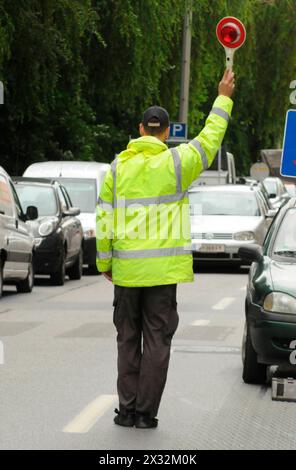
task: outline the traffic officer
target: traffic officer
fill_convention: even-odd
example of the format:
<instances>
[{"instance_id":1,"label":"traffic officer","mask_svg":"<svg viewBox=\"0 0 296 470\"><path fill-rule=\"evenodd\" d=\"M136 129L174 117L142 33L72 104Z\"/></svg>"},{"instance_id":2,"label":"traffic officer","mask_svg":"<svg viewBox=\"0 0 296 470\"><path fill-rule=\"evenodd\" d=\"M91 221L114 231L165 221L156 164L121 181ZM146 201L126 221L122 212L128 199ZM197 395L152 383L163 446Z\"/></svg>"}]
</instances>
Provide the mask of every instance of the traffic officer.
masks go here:
<instances>
[{"instance_id":1,"label":"traffic officer","mask_svg":"<svg viewBox=\"0 0 296 470\"><path fill-rule=\"evenodd\" d=\"M234 73L227 69L219 85L219 94L207 119L205 126L198 136L188 143L169 150L165 143L169 136L169 116L165 109L155 106L146 110L139 128L141 137L130 142L127 147L112 163L101 190L97 208L97 268L115 284L113 321L117 330L118 360L118 382L119 409L114 419L116 425L141 428L155 428L159 422L156 417L166 381L169 361L171 340L177 328L179 319L177 311L176 292L177 283L193 281L188 190L193 181L210 166L222 143L231 114L233 103L231 99L234 89Z\"/></svg>"}]
</instances>

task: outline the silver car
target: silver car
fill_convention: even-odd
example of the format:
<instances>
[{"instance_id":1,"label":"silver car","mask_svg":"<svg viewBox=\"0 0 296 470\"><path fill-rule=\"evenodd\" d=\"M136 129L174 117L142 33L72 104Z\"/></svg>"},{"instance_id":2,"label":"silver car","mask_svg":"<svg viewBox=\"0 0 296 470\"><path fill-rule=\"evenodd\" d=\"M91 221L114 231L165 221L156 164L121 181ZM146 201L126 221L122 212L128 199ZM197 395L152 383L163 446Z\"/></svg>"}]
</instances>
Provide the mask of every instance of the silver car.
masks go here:
<instances>
[{"instance_id":1,"label":"silver car","mask_svg":"<svg viewBox=\"0 0 296 470\"><path fill-rule=\"evenodd\" d=\"M278 209L287 202L290 198L291 197L280 178L276 177L268 177L263 180L263 184L267 190L270 201L273 207Z\"/></svg>"},{"instance_id":2,"label":"silver car","mask_svg":"<svg viewBox=\"0 0 296 470\"><path fill-rule=\"evenodd\" d=\"M189 192L191 219L191 232L193 255L194 260L204 259L209 260L226 260L240 265L241 261L238 256L238 250L243 245L256 243L262 245L266 234L271 222L277 211L271 210L264 195L258 186L238 185L221 185L215 186L196 187Z\"/></svg>"},{"instance_id":3,"label":"silver car","mask_svg":"<svg viewBox=\"0 0 296 470\"><path fill-rule=\"evenodd\" d=\"M32 220L38 218L38 212L37 208L33 206L29 206L26 214L24 214L14 187L10 178L3 168L0 167L0 297L2 296L3 284L11 284L16 285L18 292L31 292L34 284L33 261L34 239L25 220Z\"/></svg>"},{"instance_id":4,"label":"silver car","mask_svg":"<svg viewBox=\"0 0 296 470\"><path fill-rule=\"evenodd\" d=\"M292 183L284 183L285 188L291 198L296 196L296 185Z\"/></svg>"}]
</instances>

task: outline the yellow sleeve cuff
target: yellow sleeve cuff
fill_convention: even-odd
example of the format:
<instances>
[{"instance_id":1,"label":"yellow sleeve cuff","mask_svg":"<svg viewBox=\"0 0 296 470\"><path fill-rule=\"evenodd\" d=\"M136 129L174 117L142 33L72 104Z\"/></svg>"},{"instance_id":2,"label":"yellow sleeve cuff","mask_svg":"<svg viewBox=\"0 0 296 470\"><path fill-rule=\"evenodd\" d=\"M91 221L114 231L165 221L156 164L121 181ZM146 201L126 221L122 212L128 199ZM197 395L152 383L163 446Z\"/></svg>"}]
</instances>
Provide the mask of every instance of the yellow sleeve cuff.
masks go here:
<instances>
[{"instance_id":1,"label":"yellow sleeve cuff","mask_svg":"<svg viewBox=\"0 0 296 470\"><path fill-rule=\"evenodd\" d=\"M216 99L213 105L213 107L221 108L222 109L228 113L231 116L232 111L234 103L232 99L228 97L223 95L219 95Z\"/></svg>"}]
</instances>

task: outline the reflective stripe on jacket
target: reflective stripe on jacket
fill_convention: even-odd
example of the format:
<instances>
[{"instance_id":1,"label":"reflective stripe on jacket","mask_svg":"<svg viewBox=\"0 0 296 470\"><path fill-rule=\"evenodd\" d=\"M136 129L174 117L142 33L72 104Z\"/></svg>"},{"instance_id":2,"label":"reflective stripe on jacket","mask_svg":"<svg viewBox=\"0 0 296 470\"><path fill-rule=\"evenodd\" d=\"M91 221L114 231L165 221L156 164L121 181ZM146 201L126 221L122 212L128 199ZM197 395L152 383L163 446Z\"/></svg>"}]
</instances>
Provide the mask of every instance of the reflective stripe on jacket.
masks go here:
<instances>
[{"instance_id":1,"label":"reflective stripe on jacket","mask_svg":"<svg viewBox=\"0 0 296 470\"><path fill-rule=\"evenodd\" d=\"M134 287L173 284L183 282L189 282L193 280L188 189L194 180L198 178L199 174L210 166L222 143L231 114L233 103L229 97L219 96L216 100L204 128L197 137L187 144L182 144L171 150L157 138L148 136L131 141L128 146L113 162L102 187L97 207L97 267L102 273L112 269L114 285Z\"/></svg>"}]
</instances>

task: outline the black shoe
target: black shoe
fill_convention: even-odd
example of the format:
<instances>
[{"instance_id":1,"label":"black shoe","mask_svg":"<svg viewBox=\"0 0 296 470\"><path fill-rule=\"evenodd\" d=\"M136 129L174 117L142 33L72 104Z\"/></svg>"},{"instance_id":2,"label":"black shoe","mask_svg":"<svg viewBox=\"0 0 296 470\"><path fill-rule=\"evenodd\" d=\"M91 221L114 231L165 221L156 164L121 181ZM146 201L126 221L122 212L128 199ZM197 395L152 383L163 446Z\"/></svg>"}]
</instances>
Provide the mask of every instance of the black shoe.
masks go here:
<instances>
[{"instance_id":1,"label":"black shoe","mask_svg":"<svg viewBox=\"0 0 296 470\"><path fill-rule=\"evenodd\" d=\"M114 410L114 411L117 415L114 419L114 423L120 426L127 427L133 427L135 422L135 413L133 412L128 412L124 414L117 409Z\"/></svg>"},{"instance_id":2,"label":"black shoe","mask_svg":"<svg viewBox=\"0 0 296 470\"><path fill-rule=\"evenodd\" d=\"M136 414L135 419L135 427L141 429L145 429L156 428L158 425L158 419L154 418L150 418L152 417L146 415Z\"/></svg>"}]
</instances>

